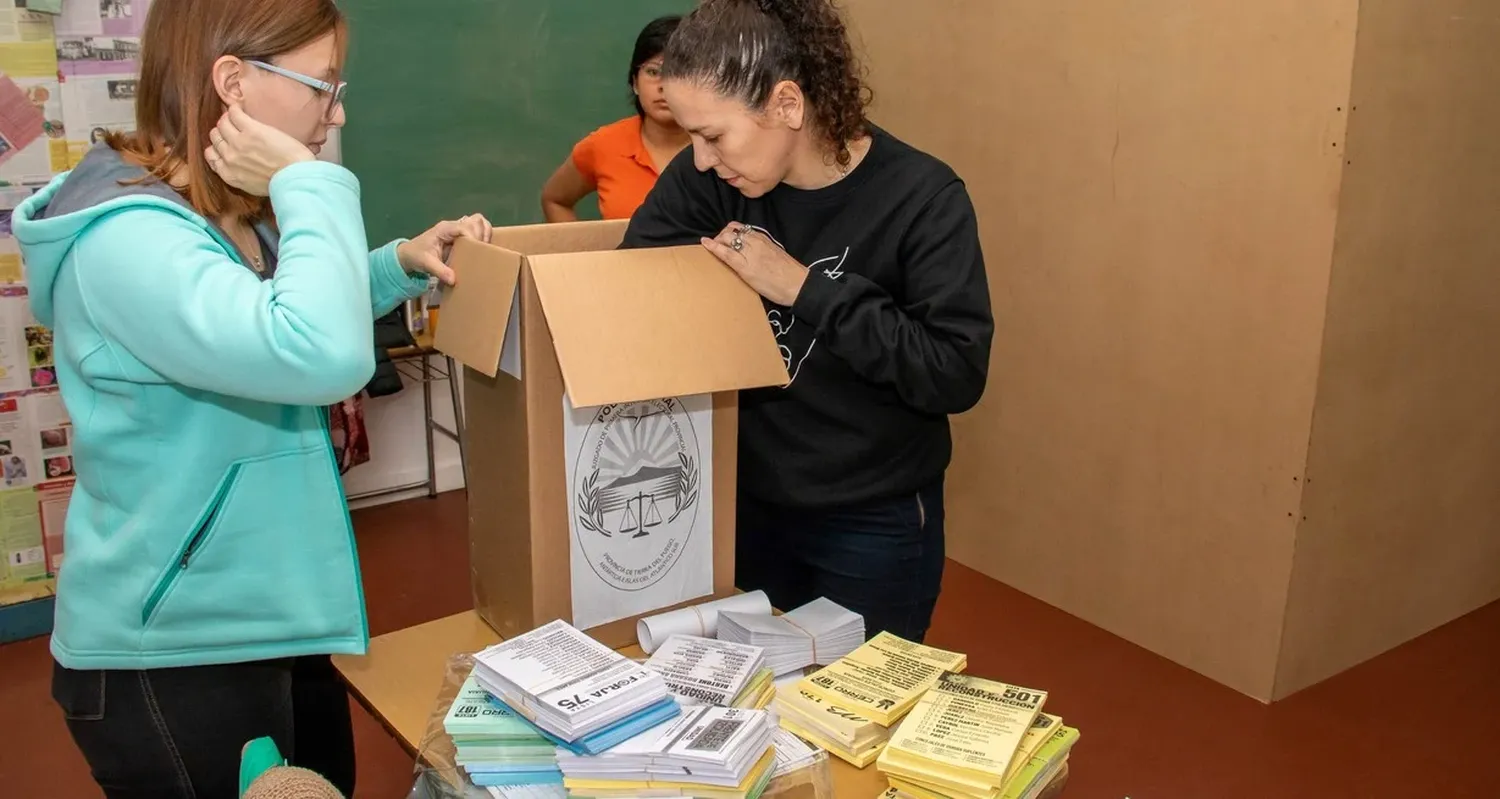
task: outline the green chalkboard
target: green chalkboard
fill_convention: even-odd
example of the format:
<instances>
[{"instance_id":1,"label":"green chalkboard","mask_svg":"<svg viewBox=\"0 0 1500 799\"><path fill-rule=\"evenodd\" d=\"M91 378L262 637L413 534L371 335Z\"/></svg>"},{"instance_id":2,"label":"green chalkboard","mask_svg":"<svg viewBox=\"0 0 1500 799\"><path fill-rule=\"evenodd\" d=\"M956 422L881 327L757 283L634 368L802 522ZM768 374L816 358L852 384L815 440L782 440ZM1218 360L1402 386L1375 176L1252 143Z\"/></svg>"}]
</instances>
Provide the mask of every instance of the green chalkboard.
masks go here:
<instances>
[{"instance_id":1,"label":"green chalkboard","mask_svg":"<svg viewBox=\"0 0 1500 799\"><path fill-rule=\"evenodd\" d=\"M341 0L340 5L350 19L351 45L345 78L349 84L346 127L342 134L342 161L361 178L367 229L372 243L417 233L436 221L479 210L499 226L541 221L540 187L579 139L598 127L631 114L626 75L635 38L644 24L656 16L687 11L691 0ZM594 217L597 207L591 199L579 214Z\"/></svg>"}]
</instances>

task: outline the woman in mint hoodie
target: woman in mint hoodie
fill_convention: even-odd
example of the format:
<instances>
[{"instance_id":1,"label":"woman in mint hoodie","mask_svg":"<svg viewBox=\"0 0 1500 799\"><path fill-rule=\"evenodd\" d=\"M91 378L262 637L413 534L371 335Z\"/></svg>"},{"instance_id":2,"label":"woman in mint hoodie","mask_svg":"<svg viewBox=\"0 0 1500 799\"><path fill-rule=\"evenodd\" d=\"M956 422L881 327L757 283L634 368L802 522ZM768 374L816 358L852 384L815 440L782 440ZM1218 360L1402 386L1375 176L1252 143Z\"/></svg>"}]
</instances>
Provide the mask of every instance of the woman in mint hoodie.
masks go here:
<instances>
[{"instance_id":1,"label":"woman in mint hoodie","mask_svg":"<svg viewBox=\"0 0 1500 799\"><path fill-rule=\"evenodd\" d=\"M155 0L143 36L136 133L110 135L74 169L20 205L13 226L28 265L33 313L53 330L61 395L75 426L76 485L67 522L52 649L56 662L53 691L76 741L108 799L235 796L241 746L269 735L294 764L325 774L347 795L353 795L353 747L347 701L329 663L329 654L365 652L368 633L355 543L321 408L361 391L373 371L373 319L426 289L430 275L452 282L444 254L459 235L488 239L489 224L475 215L368 252L357 182L346 169L313 159L331 129L343 125L345 23L332 0Z\"/></svg>"}]
</instances>

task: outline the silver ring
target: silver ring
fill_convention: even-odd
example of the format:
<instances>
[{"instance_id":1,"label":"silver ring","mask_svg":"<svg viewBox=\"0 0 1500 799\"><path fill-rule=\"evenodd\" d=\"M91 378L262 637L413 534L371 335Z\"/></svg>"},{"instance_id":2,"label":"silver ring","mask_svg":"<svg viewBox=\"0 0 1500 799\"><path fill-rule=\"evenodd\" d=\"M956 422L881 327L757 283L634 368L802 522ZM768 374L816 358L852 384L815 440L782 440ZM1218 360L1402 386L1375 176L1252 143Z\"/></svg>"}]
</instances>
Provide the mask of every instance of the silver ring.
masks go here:
<instances>
[{"instance_id":1,"label":"silver ring","mask_svg":"<svg viewBox=\"0 0 1500 799\"><path fill-rule=\"evenodd\" d=\"M730 247L737 252L742 251L744 246L743 235L748 231L743 226L735 229Z\"/></svg>"}]
</instances>

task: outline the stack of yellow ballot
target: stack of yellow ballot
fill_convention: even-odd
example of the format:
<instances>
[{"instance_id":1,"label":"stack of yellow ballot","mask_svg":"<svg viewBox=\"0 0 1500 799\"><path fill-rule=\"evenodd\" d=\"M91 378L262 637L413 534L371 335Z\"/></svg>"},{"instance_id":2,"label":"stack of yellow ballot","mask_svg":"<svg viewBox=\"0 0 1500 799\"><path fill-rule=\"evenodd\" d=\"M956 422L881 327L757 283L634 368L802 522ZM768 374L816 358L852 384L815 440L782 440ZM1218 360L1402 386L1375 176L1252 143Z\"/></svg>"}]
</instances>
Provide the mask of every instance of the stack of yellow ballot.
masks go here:
<instances>
[{"instance_id":1,"label":"stack of yellow ballot","mask_svg":"<svg viewBox=\"0 0 1500 799\"><path fill-rule=\"evenodd\" d=\"M770 705L775 696L774 673L769 669L761 669L750 681L730 705L732 707L746 709L765 709Z\"/></svg>"},{"instance_id":2,"label":"stack of yellow ballot","mask_svg":"<svg viewBox=\"0 0 1500 799\"><path fill-rule=\"evenodd\" d=\"M857 767L863 768L873 762L890 738L890 730L851 710L840 703L828 703L820 696L794 685L778 689L772 708L777 714L782 728L812 743Z\"/></svg>"},{"instance_id":3,"label":"stack of yellow ballot","mask_svg":"<svg viewBox=\"0 0 1500 799\"><path fill-rule=\"evenodd\" d=\"M879 756L878 767L888 778L893 790L916 799L1031 799L1041 794L1066 766L1067 758L1080 733L1063 725L1061 718L1041 713L1047 693L956 673L944 674L893 733L890 743Z\"/></svg>"},{"instance_id":4,"label":"stack of yellow ballot","mask_svg":"<svg viewBox=\"0 0 1500 799\"><path fill-rule=\"evenodd\" d=\"M917 644L883 632L843 658L790 686L779 688L772 708L778 713L782 727L862 769L876 759L890 737L890 727L903 718L944 673L961 672L967 665L967 656Z\"/></svg>"}]
</instances>

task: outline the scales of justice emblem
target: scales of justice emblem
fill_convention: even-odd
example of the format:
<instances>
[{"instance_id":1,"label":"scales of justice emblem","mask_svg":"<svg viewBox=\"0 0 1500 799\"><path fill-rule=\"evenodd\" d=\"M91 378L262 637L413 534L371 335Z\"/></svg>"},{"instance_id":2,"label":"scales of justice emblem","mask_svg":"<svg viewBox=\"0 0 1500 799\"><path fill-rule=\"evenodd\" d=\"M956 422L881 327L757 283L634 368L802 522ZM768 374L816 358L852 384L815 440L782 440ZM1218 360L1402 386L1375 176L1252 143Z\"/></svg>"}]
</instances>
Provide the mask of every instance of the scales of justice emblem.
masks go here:
<instances>
[{"instance_id":1,"label":"scales of justice emblem","mask_svg":"<svg viewBox=\"0 0 1500 799\"><path fill-rule=\"evenodd\" d=\"M574 474L574 531L594 573L609 586L635 592L657 583L678 563L695 529L701 484L699 441L688 414L674 398L603 406L595 411L583 437Z\"/></svg>"}]
</instances>

